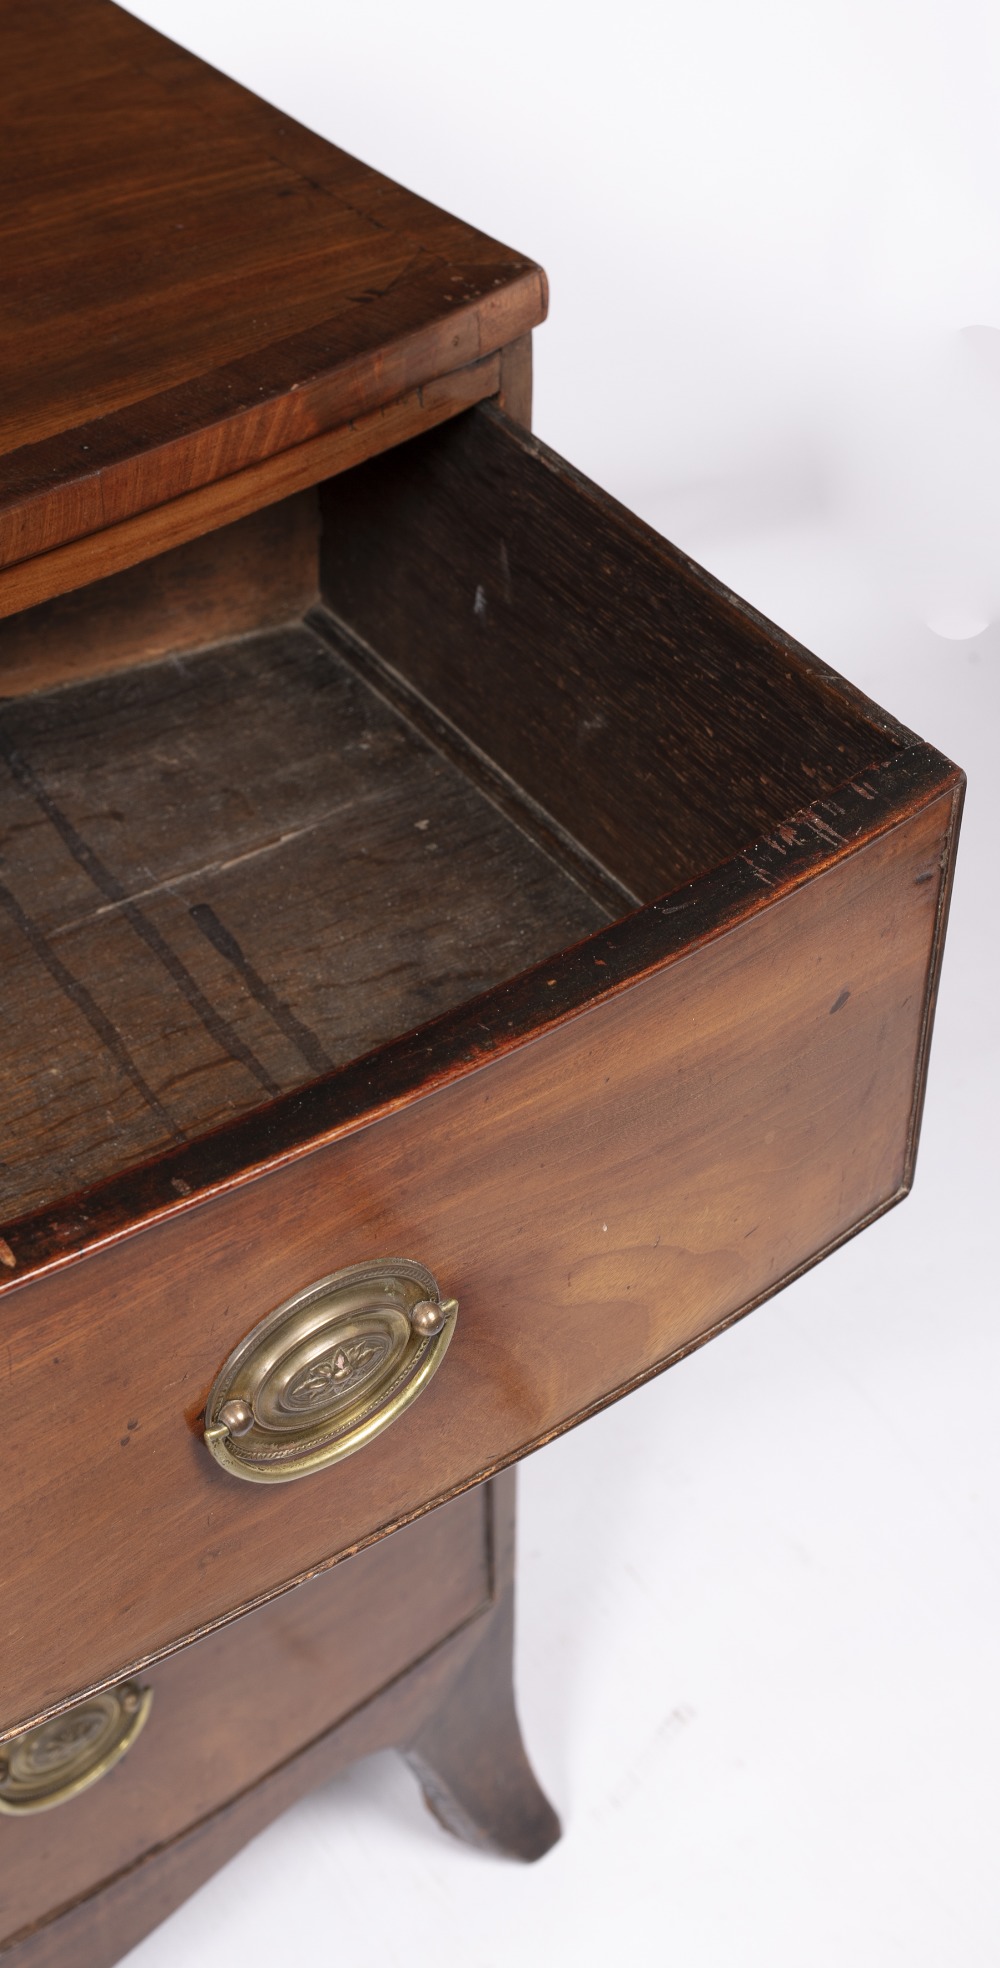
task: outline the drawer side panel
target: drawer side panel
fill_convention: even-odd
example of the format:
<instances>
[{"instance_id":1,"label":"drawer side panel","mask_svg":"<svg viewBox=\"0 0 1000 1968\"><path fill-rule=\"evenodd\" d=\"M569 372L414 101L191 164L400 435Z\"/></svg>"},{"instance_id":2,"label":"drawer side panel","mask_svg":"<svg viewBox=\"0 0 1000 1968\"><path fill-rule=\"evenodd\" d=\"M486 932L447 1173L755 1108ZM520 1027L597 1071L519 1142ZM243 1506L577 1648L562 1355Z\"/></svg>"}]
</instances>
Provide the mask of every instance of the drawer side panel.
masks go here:
<instances>
[{"instance_id":1,"label":"drawer side panel","mask_svg":"<svg viewBox=\"0 0 1000 1968\"><path fill-rule=\"evenodd\" d=\"M359 660L388 671L526 795L629 893L648 901L717 865L850 776L893 754L907 739L886 717L710 575L492 406L485 404L322 488L321 590L333 619L358 645Z\"/></svg>"}]
</instances>

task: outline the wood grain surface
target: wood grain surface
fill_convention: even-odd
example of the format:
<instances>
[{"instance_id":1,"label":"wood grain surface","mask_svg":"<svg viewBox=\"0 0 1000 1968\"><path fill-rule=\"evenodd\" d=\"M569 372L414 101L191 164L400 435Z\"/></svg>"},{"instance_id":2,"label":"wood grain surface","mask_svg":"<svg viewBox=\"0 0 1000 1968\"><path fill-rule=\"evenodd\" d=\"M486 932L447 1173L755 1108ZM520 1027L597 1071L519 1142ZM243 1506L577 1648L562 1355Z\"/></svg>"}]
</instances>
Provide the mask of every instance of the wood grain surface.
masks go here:
<instances>
[{"instance_id":1,"label":"wood grain surface","mask_svg":"<svg viewBox=\"0 0 1000 1968\"><path fill-rule=\"evenodd\" d=\"M23 1818L0 1817L0 1958L4 1941L89 1892L209 1817L299 1753L487 1608L493 1594L489 1489L479 1488L325 1574L156 1666L147 1680L154 1697L148 1724L125 1758L92 1789L52 1811Z\"/></svg>"},{"instance_id":2,"label":"wood grain surface","mask_svg":"<svg viewBox=\"0 0 1000 1968\"><path fill-rule=\"evenodd\" d=\"M560 1821L537 1781L523 1744L516 1707L514 1665L515 1578L513 1469L491 1479L490 1525L494 1566L494 1606L479 1643L455 1677L444 1699L401 1747L421 1783L427 1805L446 1830L478 1848L532 1863L544 1855L560 1837Z\"/></svg>"},{"instance_id":3,"label":"wood grain surface","mask_svg":"<svg viewBox=\"0 0 1000 1968\"><path fill-rule=\"evenodd\" d=\"M481 1622L473 1621L389 1686L259 1782L162 1847L153 1849L77 1901L59 1905L52 1917L14 1935L0 1950L4 1968L111 1968L279 1814L361 1758L404 1741L439 1704L480 1640Z\"/></svg>"},{"instance_id":4,"label":"wood grain surface","mask_svg":"<svg viewBox=\"0 0 1000 1968\"><path fill-rule=\"evenodd\" d=\"M501 413L485 406L323 488L322 592L330 613L386 678L398 677L431 710L531 798L635 898L648 901L724 860L802 806L898 748L909 735L656 534Z\"/></svg>"},{"instance_id":5,"label":"wood grain surface","mask_svg":"<svg viewBox=\"0 0 1000 1968\"><path fill-rule=\"evenodd\" d=\"M370 412L525 335L545 314L545 282L538 268L330 146L104 0L4 0L0 10L0 210L4 276L0 316L0 566L29 559L227 477Z\"/></svg>"},{"instance_id":6,"label":"wood grain surface","mask_svg":"<svg viewBox=\"0 0 1000 1968\"><path fill-rule=\"evenodd\" d=\"M141 664L291 621L318 601L319 512L316 490L307 490L116 574L0 620L0 699L46 691L54 686Z\"/></svg>"},{"instance_id":7,"label":"wood grain surface","mask_svg":"<svg viewBox=\"0 0 1000 1968\"><path fill-rule=\"evenodd\" d=\"M750 862L742 915L589 1009L504 1052L358 1129L4 1294L5 1363L13 1398L5 1422L7 1497L0 1564L8 1605L3 1721L12 1728L382 1532L531 1448L717 1331L900 1196L908 1185L958 780L853 846L812 837L824 870L772 872L793 859L794 829ZM278 1302L338 1265L394 1253L420 1258L462 1303L446 1365L415 1406L362 1454L302 1483L264 1491L236 1482L213 1464L200 1438L206 1391L231 1345ZM857 805L874 810L878 774L858 779ZM134 1543L121 1538L123 1520L142 1527Z\"/></svg>"},{"instance_id":8,"label":"wood grain surface","mask_svg":"<svg viewBox=\"0 0 1000 1968\"><path fill-rule=\"evenodd\" d=\"M0 1940L0 1957L13 1968L109 1968L282 1810L360 1757L387 1746L400 1747L419 1775L430 1807L458 1837L517 1858L538 1858L560 1834L558 1820L536 1782L521 1739L513 1688L515 1517L514 1474L511 1470L429 1520L440 1527L414 1526L353 1561L324 1582L301 1588L282 1607L260 1612L156 1670L156 1715L169 1705L175 1740L149 1731L98 1790L50 1820L10 1827L21 1836L24 1876L13 1889L18 1907L35 1906L34 1916ZM348 1691L366 1689L399 1645L400 1621L386 1645L385 1616L404 1602L411 1650L404 1667L375 1694L343 1710ZM274 1679L301 1681L302 1658L308 1657L313 1688L278 1704L277 1727L269 1725ZM330 1712L344 1717L302 1744L303 1729ZM240 1784L267 1749L273 1758L264 1775ZM235 1686L220 1720L220 1692L233 1668ZM210 1770L200 1732L206 1721L213 1754ZM145 1766L125 1779L146 1741ZM143 1838L172 1826L174 1831L143 1847ZM77 1831L84 1809L90 1814L84 1836ZM441 1639L448 1618L458 1616L454 1630ZM420 1648L428 1632L437 1643Z\"/></svg>"},{"instance_id":9,"label":"wood grain surface","mask_svg":"<svg viewBox=\"0 0 1000 1968\"><path fill-rule=\"evenodd\" d=\"M607 918L567 875L308 629L295 626L45 695L28 696L0 707L0 907L8 924L0 1092L4 1115L0 1207L4 1220L79 1190L357 1057L584 936Z\"/></svg>"},{"instance_id":10,"label":"wood grain surface","mask_svg":"<svg viewBox=\"0 0 1000 1968\"><path fill-rule=\"evenodd\" d=\"M408 392L384 406L334 426L227 476L92 533L6 567L0 562L0 619L22 612L197 539L367 459L389 446L404 442L487 397L502 393L502 356L494 354Z\"/></svg>"}]
</instances>

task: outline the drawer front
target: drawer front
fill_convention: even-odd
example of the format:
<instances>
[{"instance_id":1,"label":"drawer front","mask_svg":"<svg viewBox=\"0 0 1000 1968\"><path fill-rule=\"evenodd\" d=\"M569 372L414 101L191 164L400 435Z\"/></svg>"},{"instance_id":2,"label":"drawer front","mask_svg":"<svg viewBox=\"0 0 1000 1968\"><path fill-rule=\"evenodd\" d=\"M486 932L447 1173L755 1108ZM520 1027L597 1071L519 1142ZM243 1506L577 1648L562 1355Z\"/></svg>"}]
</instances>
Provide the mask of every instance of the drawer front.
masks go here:
<instances>
[{"instance_id":1,"label":"drawer front","mask_svg":"<svg viewBox=\"0 0 1000 1968\"><path fill-rule=\"evenodd\" d=\"M143 1730L117 1764L88 1788L53 1807L0 1814L0 1949L12 1938L184 1834L312 1743L475 1616L489 1601L486 1491L477 1490L348 1562L171 1657L141 1677L150 1708Z\"/></svg>"},{"instance_id":2,"label":"drawer front","mask_svg":"<svg viewBox=\"0 0 1000 1968\"><path fill-rule=\"evenodd\" d=\"M377 1121L10 1292L4 1300L6 1457L2 1563L6 1610L3 1721L13 1727L77 1691L121 1674L521 1455L737 1317L903 1192L909 1173L942 875L955 803L935 797L897 825L734 926L590 1009ZM286 1486L244 1483L212 1459L202 1435L206 1398L228 1354L276 1306L338 1268L393 1255L424 1265L461 1307L447 1357L418 1400L359 1453Z\"/></svg>"}]
</instances>

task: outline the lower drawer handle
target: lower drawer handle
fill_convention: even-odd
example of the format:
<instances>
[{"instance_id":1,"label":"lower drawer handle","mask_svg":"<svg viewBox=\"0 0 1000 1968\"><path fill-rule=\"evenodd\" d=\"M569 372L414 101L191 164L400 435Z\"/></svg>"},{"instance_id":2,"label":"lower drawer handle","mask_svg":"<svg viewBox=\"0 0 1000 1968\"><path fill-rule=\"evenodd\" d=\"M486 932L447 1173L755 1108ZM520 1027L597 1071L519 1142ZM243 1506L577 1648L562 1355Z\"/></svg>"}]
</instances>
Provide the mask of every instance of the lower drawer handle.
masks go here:
<instances>
[{"instance_id":1,"label":"lower drawer handle","mask_svg":"<svg viewBox=\"0 0 1000 1968\"><path fill-rule=\"evenodd\" d=\"M0 1745L0 1813L18 1816L47 1810L70 1800L104 1776L130 1748L147 1720L152 1702L152 1690L131 1681L91 1697Z\"/></svg>"},{"instance_id":2,"label":"lower drawer handle","mask_svg":"<svg viewBox=\"0 0 1000 1968\"><path fill-rule=\"evenodd\" d=\"M357 1451L399 1417L428 1383L443 1359L455 1327L457 1300L443 1299L433 1274L412 1260L391 1259L350 1266L322 1279L275 1309L233 1350L216 1378L206 1404L204 1437L211 1454L230 1473L250 1482L285 1482L310 1474Z\"/></svg>"}]
</instances>

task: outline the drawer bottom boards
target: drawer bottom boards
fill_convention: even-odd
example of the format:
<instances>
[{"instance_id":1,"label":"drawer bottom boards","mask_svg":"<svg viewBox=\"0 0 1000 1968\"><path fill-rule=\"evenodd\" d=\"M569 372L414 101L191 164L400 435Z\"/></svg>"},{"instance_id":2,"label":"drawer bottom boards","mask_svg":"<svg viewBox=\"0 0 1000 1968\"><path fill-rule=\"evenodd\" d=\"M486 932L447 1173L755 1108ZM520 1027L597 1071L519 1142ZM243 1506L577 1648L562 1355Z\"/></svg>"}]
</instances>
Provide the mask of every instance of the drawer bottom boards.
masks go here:
<instances>
[{"instance_id":1,"label":"drawer bottom boards","mask_svg":"<svg viewBox=\"0 0 1000 1968\"><path fill-rule=\"evenodd\" d=\"M534 1781L520 1744L512 1702L513 1474L483 1486L157 1665L142 1681L153 1691L148 1721L124 1757L90 1788L45 1811L0 1817L0 1962L18 1968L109 1968L280 1811L359 1757L394 1744L409 1754L434 1812L457 1834L522 1857L536 1857L558 1834L558 1824Z\"/></svg>"},{"instance_id":2,"label":"drawer bottom boards","mask_svg":"<svg viewBox=\"0 0 1000 1968\"><path fill-rule=\"evenodd\" d=\"M587 935L608 919L603 909L303 622L4 705L0 719L0 833L5 845L0 920L15 927L5 963L6 1034L0 1043L0 1102L5 1124L3 1206L12 1216L148 1158L350 1061Z\"/></svg>"}]
</instances>

